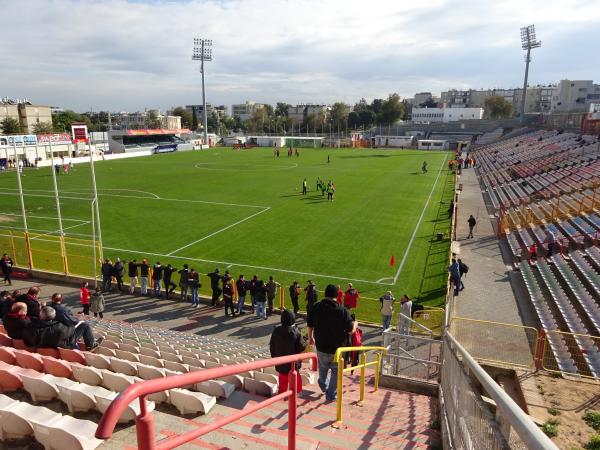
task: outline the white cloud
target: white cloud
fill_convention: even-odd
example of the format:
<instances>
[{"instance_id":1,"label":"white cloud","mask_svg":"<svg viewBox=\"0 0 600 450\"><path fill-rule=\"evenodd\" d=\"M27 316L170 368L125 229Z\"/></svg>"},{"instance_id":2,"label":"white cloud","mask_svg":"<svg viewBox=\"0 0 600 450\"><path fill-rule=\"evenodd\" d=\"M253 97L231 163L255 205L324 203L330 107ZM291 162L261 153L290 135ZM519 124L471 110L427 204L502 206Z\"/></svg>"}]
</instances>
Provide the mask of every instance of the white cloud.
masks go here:
<instances>
[{"instance_id":1,"label":"white cloud","mask_svg":"<svg viewBox=\"0 0 600 450\"><path fill-rule=\"evenodd\" d=\"M592 78L600 64L585 48L595 38L600 11L594 0L500 0L492 3L473 0L422 0L418 2L339 0L142 1L108 0L89 1L73 0L0 0L0 9L4 18L0 57L3 62L0 94L84 110L89 108L119 110L169 106L200 101L200 82L197 65L191 61L191 42L195 35L214 39L214 61L207 66L207 89L210 102L229 104L246 100L304 102L354 101L397 92L406 97L423 90L439 91L453 87L514 87L522 83L523 62L519 39L519 27L535 22L543 47L534 53L530 80L547 83L563 78Z\"/></svg>"}]
</instances>

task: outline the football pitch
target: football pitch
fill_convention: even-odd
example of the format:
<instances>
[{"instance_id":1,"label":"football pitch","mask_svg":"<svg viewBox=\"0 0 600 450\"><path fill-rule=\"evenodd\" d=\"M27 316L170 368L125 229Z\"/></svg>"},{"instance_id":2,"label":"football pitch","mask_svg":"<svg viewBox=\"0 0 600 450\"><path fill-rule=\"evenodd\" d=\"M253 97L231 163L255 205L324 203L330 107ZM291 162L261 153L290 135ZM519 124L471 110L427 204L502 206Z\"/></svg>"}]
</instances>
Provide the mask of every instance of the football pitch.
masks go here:
<instances>
[{"instance_id":1,"label":"football pitch","mask_svg":"<svg viewBox=\"0 0 600 450\"><path fill-rule=\"evenodd\" d=\"M454 178L447 166L448 153L410 150L347 149L300 149L300 156L287 157L285 150L279 158L274 157L272 149L233 150L229 148L216 148L209 150L164 154L95 163L104 256L113 259L148 258L149 262L171 263L179 269L185 262L203 274L218 268L233 275L258 276L266 280L270 274L284 286L288 305L287 286L297 280L303 287L310 278L316 283L320 294L328 283L340 284L344 290L351 282L365 298L357 310L360 319L379 322L379 297L389 289L398 297L405 293L426 305L439 306L444 301L450 226L448 208L454 192ZM92 275L93 270L92 221L92 183L89 164L79 164L71 173L58 175L57 179L70 274ZM51 168L25 169L22 179L34 267L59 272L63 266L57 237L59 229ZM0 173L0 243L20 256L19 265L25 265L17 236L23 227L15 172ZM336 191L333 203L315 187L317 178L335 183ZM308 184L308 195L301 195L304 177ZM421 174L422 161L428 162L428 174ZM201 277L204 293L209 284L206 277ZM444 240L436 240L437 233L444 233ZM393 254L396 265L390 264Z\"/></svg>"}]
</instances>

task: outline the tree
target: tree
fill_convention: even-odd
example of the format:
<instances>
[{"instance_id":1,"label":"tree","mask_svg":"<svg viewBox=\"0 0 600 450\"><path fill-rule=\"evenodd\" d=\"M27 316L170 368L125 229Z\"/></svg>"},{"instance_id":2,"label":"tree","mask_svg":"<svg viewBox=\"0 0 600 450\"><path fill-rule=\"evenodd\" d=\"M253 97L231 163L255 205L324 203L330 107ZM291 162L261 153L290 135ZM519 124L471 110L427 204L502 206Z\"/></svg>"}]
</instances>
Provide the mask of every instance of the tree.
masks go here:
<instances>
[{"instance_id":1,"label":"tree","mask_svg":"<svg viewBox=\"0 0 600 450\"><path fill-rule=\"evenodd\" d=\"M283 102L278 102L276 105L275 111L275 115L278 117L286 117L288 116L288 112L291 105L288 104Z\"/></svg>"},{"instance_id":2,"label":"tree","mask_svg":"<svg viewBox=\"0 0 600 450\"><path fill-rule=\"evenodd\" d=\"M500 96L491 96L485 99L484 104L486 116L492 119L510 118L513 114L513 109L512 104Z\"/></svg>"},{"instance_id":3,"label":"tree","mask_svg":"<svg viewBox=\"0 0 600 450\"><path fill-rule=\"evenodd\" d=\"M36 123L33 128L33 132L36 134L46 134L51 133L54 131L53 126L51 122L39 122L41 123Z\"/></svg>"},{"instance_id":4,"label":"tree","mask_svg":"<svg viewBox=\"0 0 600 450\"><path fill-rule=\"evenodd\" d=\"M90 118L86 115L79 114L71 110L67 110L52 116L52 122L54 131L61 132L70 132L72 123L85 123L90 130L92 125Z\"/></svg>"},{"instance_id":5,"label":"tree","mask_svg":"<svg viewBox=\"0 0 600 450\"><path fill-rule=\"evenodd\" d=\"M22 128L19 120L11 117L7 117L0 122L0 127L3 133L7 135L10 134L18 134L22 133Z\"/></svg>"},{"instance_id":6,"label":"tree","mask_svg":"<svg viewBox=\"0 0 600 450\"><path fill-rule=\"evenodd\" d=\"M374 124L376 120L376 115L372 110L368 109L361 111L358 113L360 118L360 122L362 126L367 127L368 127Z\"/></svg>"},{"instance_id":7,"label":"tree","mask_svg":"<svg viewBox=\"0 0 600 450\"><path fill-rule=\"evenodd\" d=\"M359 113L362 111L370 109L370 107L368 103L365 98L361 98L358 103L355 104L354 108L353 108L355 112Z\"/></svg>"},{"instance_id":8,"label":"tree","mask_svg":"<svg viewBox=\"0 0 600 450\"><path fill-rule=\"evenodd\" d=\"M348 117L350 109L349 105L347 105L341 102L337 102L332 105L330 115L334 129L343 129L346 125L346 121Z\"/></svg>"},{"instance_id":9,"label":"tree","mask_svg":"<svg viewBox=\"0 0 600 450\"><path fill-rule=\"evenodd\" d=\"M180 106L175 108L172 111L172 115L181 117L181 123L183 128L191 128L193 125L193 114L187 109Z\"/></svg>"},{"instance_id":10,"label":"tree","mask_svg":"<svg viewBox=\"0 0 600 450\"><path fill-rule=\"evenodd\" d=\"M404 106L400 100L400 96L396 93L392 94L389 94L388 98L382 102L381 109L378 115L379 123L384 124L390 125L398 121L404 114Z\"/></svg>"},{"instance_id":11,"label":"tree","mask_svg":"<svg viewBox=\"0 0 600 450\"><path fill-rule=\"evenodd\" d=\"M193 108L192 120L191 125L191 129L192 131L196 131L198 128L198 119L195 108L194 110Z\"/></svg>"},{"instance_id":12,"label":"tree","mask_svg":"<svg viewBox=\"0 0 600 450\"><path fill-rule=\"evenodd\" d=\"M362 125L361 118L359 113L355 111L353 111L349 113L348 118L348 126L351 128L356 128Z\"/></svg>"}]
</instances>

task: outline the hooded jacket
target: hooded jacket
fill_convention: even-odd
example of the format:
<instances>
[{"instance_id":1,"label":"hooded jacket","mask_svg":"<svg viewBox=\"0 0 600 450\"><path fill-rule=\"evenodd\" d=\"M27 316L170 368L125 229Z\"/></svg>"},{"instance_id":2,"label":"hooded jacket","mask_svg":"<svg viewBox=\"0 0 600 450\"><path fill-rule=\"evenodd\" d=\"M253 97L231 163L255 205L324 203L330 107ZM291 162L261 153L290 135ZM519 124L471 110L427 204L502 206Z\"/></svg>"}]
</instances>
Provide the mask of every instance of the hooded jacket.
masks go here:
<instances>
[{"instance_id":1,"label":"hooded jacket","mask_svg":"<svg viewBox=\"0 0 600 450\"><path fill-rule=\"evenodd\" d=\"M276 326L271 336L270 343L270 349L271 357L275 357L291 355L301 353L306 349L306 343L295 323L295 316L293 312L286 310L282 312L281 321L281 325ZM275 366L277 372L286 374L290 372L291 367L290 363ZM300 369L301 365L300 360L296 364L296 369Z\"/></svg>"},{"instance_id":2,"label":"hooded jacket","mask_svg":"<svg viewBox=\"0 0 600 450\"><path fill-rule=\"evenodd\" d=\"M3 320L3 324L7 333L10 338L15 339L23 339L23 332L25 328L29 325L31 321L26 315L22 315L15 313L10 312L5 316Z\"/></svg>"},{"instance_id":3,"label":"hooded jacket","mask_svg":"<svg viewBox=\"0 0 600 450\"><path fill-rule=\"evenodd\" d=\"M37 319L33 319L31 323L23 330L23 338L27 346L38 348L69 348L69 342L74 333L74 328L65 326L61 323L54 320L44 321Z\"/></svg>"}]
</instances>

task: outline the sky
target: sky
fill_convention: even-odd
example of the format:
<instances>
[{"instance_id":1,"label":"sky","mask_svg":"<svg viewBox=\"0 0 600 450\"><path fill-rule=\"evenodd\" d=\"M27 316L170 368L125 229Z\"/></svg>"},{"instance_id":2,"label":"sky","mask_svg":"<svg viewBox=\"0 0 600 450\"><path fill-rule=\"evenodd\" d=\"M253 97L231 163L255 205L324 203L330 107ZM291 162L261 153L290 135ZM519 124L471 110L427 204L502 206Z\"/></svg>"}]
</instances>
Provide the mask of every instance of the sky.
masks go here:
<instances>
[{"instance_id":1,"label":"sky","mask_svg":"<svg viewBox=\"0 0 600 450\"><path fill-rule=\"evenodd\" d=\"M0 0L0 14L3 18L0 39L0 97L27 98L34 103L57 106L82 112L91 110L130 111L202 103L200 64L191 60L194 37L213 39L213 61L206 63L207 102L228 105L250 101L265 103L330 103L341 101L352 104L363 97L369 100L397 92L404 98L426 90L436 95L451 88L507 88L523 86L524 61L519 28L534 23L542 47L533 51L529 85L555 83L562 79L600 79L600 60L591 50L599 35L600 7L597 0L373 0L191 0L185 1L147 0Z\"/></svg>"}]
</instances>

